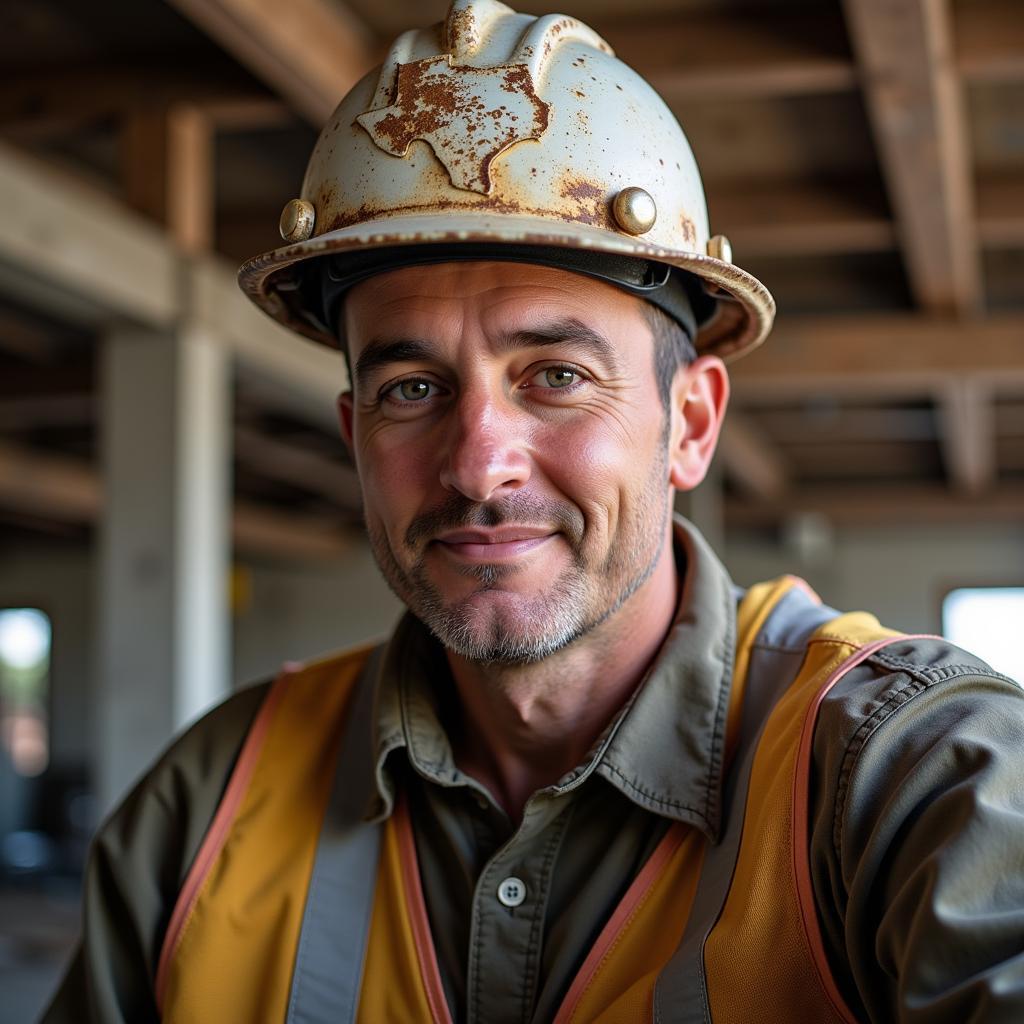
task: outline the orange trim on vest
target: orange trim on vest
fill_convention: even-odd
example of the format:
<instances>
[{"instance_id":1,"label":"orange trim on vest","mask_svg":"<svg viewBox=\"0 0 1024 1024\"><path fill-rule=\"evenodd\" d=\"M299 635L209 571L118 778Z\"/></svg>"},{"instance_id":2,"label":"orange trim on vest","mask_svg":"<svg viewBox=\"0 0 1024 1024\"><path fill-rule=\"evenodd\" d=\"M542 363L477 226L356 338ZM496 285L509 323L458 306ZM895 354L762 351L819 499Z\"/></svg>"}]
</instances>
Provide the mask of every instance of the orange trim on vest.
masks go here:
<instances>
[{"instance_id":1,"label":"orange trim on vest","mask_svg":"<svg viewBox=\"0 0 1024 1024\"><path fill-rule=\"evenodd\" d=\"M740 1024L765 1019L767 1009L778 1019L831 1024L846 1024L829 995L836 990L829 971L824 985L819 962L805 931L794 867L793 794L799 744L807 712L825 684L861 646L893 635L865 613L854 613L829 622L812 636L798 675L771 711L757 746L744 815L743 838L730 891L718 922L704 945L707 986L712 1019L723 1024Z\"/></svg>"},{"instance_id":2,"label":"orange trim on vest","mask_svg":"<svg viewBox=\"0 0 1024 1024\"><path fill-rule=\"evenodd\" d=\"M835 669L818 692L805 713L797 756L797 769L794 774L792 796L793 818L792 869L795 880L796 892L804 933L820 983L833 1008L847 1024L857 1024L857 1019L837 988L828 960L816 911L809 855L810 842L809 809L810 778L813 755L813 736L821 704L827 695L846 674L885 646L897 641L936 638L926 635L886 636L859 649Z\"/></svg>"},{"instance_id":3,"label":"orange trim on vest","mask_svg":"<svg viewBox=\"0 0 1024 1024\"><path fill-rule=\"evenodd\" d=\"M198 861L176 934L167 942L162 994L162 1020L187 1024L199 1020L283 1020L286 1014L296 949L320 829L330 793L349 693L363 666L368 648L282 675L269 695L259 716L261 736L242 749L253 757L239 760L228 787L233 796L200 866Z\"/></svg>"},{"instance_id":4,"label":"orange trim on vest","mask_svg":"<svg viewBox=\"0 0 1024 1024\"><path fill-rule=\"evenodd\" d=\"M437 1024L451 1024L451 1019L442 984L423 893L411 822L406 801L403 796L398 802L393 815L401 861L402 879L406 896L405 903L414 940L419 967L432 1020Z\"/></svg>"},{"instance_id":5,"label":"orange trim on vest","mask_svg":"<svg viewBox=\"0 0 1024 1024\"><path fill-rule=\"evenodd\" d=\"M692 827L675 822L651 854L598 937L559 1007L554 1024L607 1020L620 1024L649 1020L655 980L679 945L696 887L703 850L703 837ZM663 918L662 927L648 931L644 914L648 909ZM621 970L627 962L632 970L640 962L648 969L638 979ZM626 977L610 979L613 955L618 956L617 966ZM636 942L640 935L640 956L630 955L629 945Z\"/></svg>"},{"instance_id":6,"label":"orange trim on vest","mask_svg":"<svg viewBox=\"0 0 1024 1024\"><path fill-rule=\"evenodd\" d=\"M285 670L275 681L262 703L247 736L223 797L182 888L168 927L161 950L155 984L155 996L158 1009L162 1011L167 983L167 974L187 922L193 911L204 881L227 839L236 814L248 787L276 708L282 696Z\"/></svg>"}]
</instances>

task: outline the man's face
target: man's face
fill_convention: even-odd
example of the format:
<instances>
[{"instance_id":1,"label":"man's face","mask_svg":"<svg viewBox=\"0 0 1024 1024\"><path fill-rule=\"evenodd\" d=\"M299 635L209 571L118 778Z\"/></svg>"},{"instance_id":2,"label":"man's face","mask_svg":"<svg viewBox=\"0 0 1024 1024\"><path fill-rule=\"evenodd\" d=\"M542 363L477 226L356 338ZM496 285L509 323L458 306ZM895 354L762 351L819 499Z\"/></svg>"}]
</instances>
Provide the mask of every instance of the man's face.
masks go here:
<instances>
[{"instance_id":1,"label":"man's face","mask_svg":"<svg viewBox=\"0 0 1024 1024\"><path fill-rule=\"evenodd\" d=\"M472 660L520 663L546 657L607 621L646 580L667 548L672 490L669 482L667 417L655 384L651 335L638 300L609 285L560 270L492 261L413 267L382 274L353 288L346 302L346 331L353 374L353 394L342 398L342 418L362 482L366 519L373 552L391 588L448 648Z\"/></svg>"}]
</instances>

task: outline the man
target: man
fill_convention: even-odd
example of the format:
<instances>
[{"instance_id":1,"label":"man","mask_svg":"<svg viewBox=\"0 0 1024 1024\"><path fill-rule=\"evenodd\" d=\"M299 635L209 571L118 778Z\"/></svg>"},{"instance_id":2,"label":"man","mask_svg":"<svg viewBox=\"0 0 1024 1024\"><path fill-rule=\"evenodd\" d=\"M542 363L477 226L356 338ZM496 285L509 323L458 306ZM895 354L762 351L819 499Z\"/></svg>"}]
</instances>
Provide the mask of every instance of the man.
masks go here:
<instances>
[{"instance_id":1,"label":"man","mask_svg":"<svg viewBox=\"0 0 1024 1024\"><path fill-rule=\"evenodd\" d=\"M47 1020L373 1021L987 1021L1024 1019L1024 699L1015 684L937 638L900 638L864 614L838 616L791 578L738 593L697 532L671 517L674 493L699 484L713 454L729 391L722 355L735 356L765 338L773 304L761 284L730 264L725 240L709 240L700 182L683 136L656 96L588 29L572 19L524 17L491 0L455 0L444 26L400 37L380 70L347 96L314 151L301 199L288 205L281 230L292 244L243 267L243 286L272 315L321 340L341 340L352 374L339 417L361 478L369 538L384 577L410 610L388 643L287 671L275 684L243 691L180 738L99 834L89 870L83 944Z\"/></svg>"}]
</instances>

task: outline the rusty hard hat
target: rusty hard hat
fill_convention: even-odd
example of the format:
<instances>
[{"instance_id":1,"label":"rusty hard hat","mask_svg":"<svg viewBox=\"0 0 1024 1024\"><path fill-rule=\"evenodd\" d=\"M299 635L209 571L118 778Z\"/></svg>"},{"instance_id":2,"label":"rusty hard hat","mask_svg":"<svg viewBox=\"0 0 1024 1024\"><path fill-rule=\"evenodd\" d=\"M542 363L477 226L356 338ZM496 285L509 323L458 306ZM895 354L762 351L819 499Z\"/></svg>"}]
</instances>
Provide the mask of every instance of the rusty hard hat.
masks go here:
<instances>
[{"instance_id":1,"label":"rusty hard hat","mask_svg":"<svg viewBox=\"0 0 1024 1024\"><path fill-rule=\"evenodd\" d=\"M495 0L453 0L444 24L400 35L380 68L368 75L344 98L318 139L298 198L285 205L280 232L290 244L250 260L239 270L242 289L269 315L304 335L336 346L336 326L323 312L324 267L343 283L406 264L450 258L505 258L547 263L621 283L616 267L635 264L636 294L665 287L669 275L682 280L697 312L696 349L734 359L764 341L775 315L772 296L758 280L732 263L729 243L721 236L710 237L702 182L685 134L660 97L589 28L571 17L522 15Z\"/></svg>"}]
</instances>

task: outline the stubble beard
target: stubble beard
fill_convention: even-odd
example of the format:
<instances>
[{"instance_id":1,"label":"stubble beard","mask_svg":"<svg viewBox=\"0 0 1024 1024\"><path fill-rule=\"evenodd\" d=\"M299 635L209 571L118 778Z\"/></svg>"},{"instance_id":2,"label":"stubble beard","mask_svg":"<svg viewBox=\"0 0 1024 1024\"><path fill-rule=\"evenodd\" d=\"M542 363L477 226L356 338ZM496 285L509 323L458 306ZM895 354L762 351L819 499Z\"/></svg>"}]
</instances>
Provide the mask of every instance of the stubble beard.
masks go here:
<instances>
[{"instance_id":1,"label":"stubble beard","mask_svg":"<svg viewBox=\"0 0 1024 1024\"><path fill-rule=\"evenodd\" d=\"M373 554L389 587L449 650L473 662L510 666L536 663L564 649L611 618L651 578L663 551L669 510L666 493L667 459L662 446L637 501L633 518L617 527L606 556L597 564L584 552L585 519L578 507L518 493L494 503L479 504L456 493L440 506L417 517L406 532L405 548L417 553L408 569L402 568L382 527L368 519L367 528ZM463 567L460 572L478 583L471 595L449 602L429 577L426 552L431 538L446 530L496 526L504 523L553 525L570 550L570 564L545 590L530 597L521 593L514 613L476 598L496 589L519 570L514 565L490 564Z\"/></svg>"}]
</instances>

